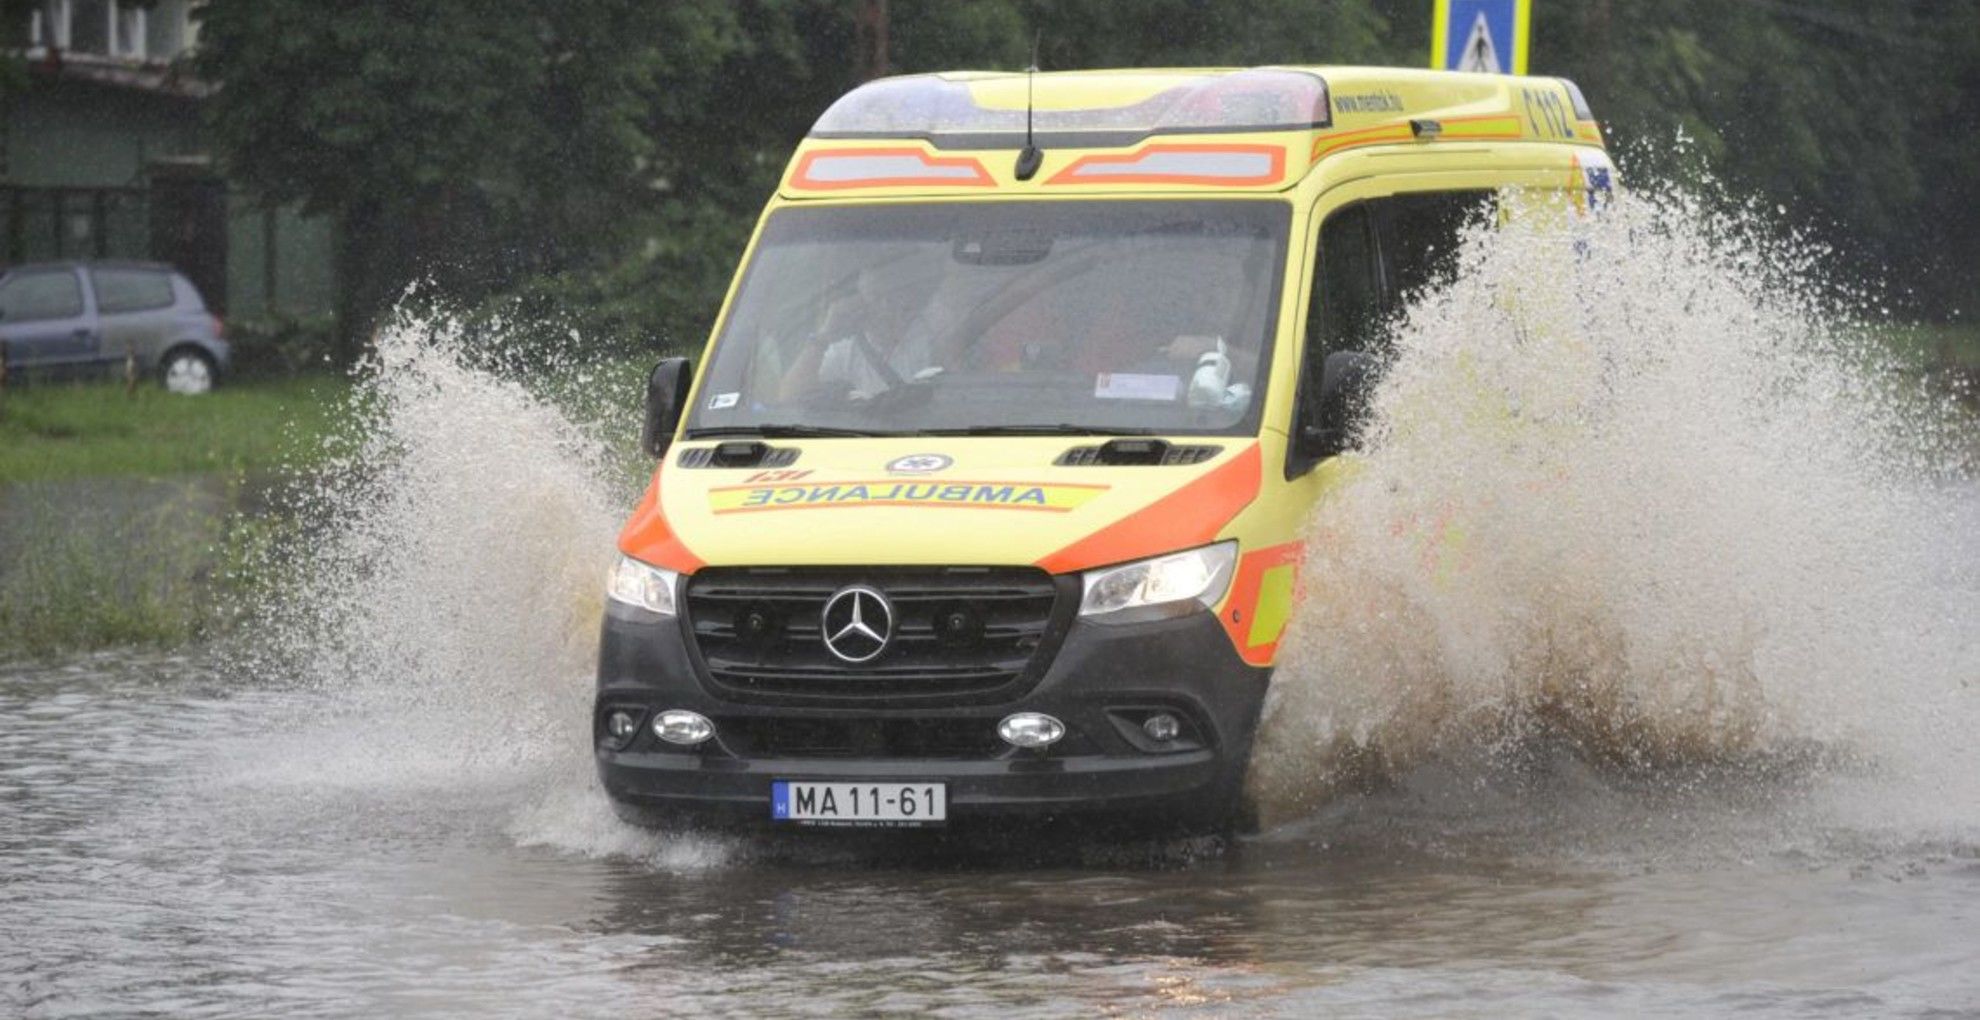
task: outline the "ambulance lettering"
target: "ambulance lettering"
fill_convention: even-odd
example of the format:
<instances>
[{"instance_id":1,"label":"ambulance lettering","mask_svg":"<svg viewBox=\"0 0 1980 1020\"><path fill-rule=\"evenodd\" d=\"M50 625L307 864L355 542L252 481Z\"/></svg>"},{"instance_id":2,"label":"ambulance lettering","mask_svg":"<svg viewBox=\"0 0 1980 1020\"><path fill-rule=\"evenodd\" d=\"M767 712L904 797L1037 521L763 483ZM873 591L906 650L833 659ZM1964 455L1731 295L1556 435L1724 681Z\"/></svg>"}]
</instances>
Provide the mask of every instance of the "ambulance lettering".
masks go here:
<instances>
[{"instance_id":1,"label":"ambulance lettering","mask_svg":"<svg viewBox=\"0 0 1980 1020\"><path fill-rule=\"evenodd\" d=\"M922 483L889 481L828 484L784 484L727 486L711 489L708 494L710 509L716 514L771 510L871 506L926 506L1066 512L1077 508L1108 489L1109 485L1060 483L986 483L982 482Z\"/></svg>"}]
</instances>

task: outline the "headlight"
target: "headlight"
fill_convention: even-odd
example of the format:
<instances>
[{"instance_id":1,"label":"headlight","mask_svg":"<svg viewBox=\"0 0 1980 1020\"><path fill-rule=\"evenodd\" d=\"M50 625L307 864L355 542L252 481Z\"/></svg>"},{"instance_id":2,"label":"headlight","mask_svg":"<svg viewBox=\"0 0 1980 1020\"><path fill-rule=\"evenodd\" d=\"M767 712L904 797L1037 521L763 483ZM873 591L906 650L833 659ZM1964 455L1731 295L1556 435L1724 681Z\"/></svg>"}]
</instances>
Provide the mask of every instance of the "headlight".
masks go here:
<instances>
[{"instance_id":1,"label":"headlight","mask_svg":"<svg viewBox=\"0 0 1980 1020\"><path fill-rule=\"evenodd\" d=\"M1181 615L1197 608L1213 606L1222 596L1229 583L1238 546L1234 540L1086 573L1080 614L1100 622L1132 622Z\"/></svg>"},{"instance_id":2,"label":"headlight","mask_svg":"<svg viewBox=\"0 0 1980 1020\"><path fill-rule=\"evenodd\" d=\"M675 588L678 575L674 572L655 567L623 555L608 576L607 595L613 600L659 614L671 616L675 614Z\"/></svg>"}]
</instances>

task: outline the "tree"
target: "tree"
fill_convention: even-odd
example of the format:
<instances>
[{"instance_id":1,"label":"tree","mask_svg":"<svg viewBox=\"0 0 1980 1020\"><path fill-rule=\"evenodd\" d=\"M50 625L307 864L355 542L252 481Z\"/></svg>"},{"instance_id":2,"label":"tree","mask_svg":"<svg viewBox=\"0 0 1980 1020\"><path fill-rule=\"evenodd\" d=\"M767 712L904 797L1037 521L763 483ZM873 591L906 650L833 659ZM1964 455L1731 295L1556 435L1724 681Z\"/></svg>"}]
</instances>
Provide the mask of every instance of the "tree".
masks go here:
<instances>
[{"instance_id":1,"label":"tree","mask_svg":"<svg viewBox=\"0 0 1980 1020\"><path fill-rule=\"evenodd\" d=\"M857 80L857 19L875 15L872 0L675 0L666 4L597 0L554 4L420 0L384 5L312 0L216 0L204 6L199 72L222 86L208 107L213 139L231 179L270 201L297 201L339 223L340 317L354 338L414 278L432 279L440 291L469 302L510 294L531 314L581 312L595 333L643 334L689 344L711 319L742 243L792 147L820 111ZM1372 51L1381 23L1361 0L1315 8L1302 0L1248 0L1244 3L996 0L967 4L897 1L882 6L894 72L963 67L1018 69L1028 61L1034 33L1042 33L1044 60L1053 67L1224 59L1241 62L1356 57Z\"/></svg>"},{"instance_id":2,"label":"tree","mask_svg":"<svg viewBox=\"0 0 1980 1020\"><path fill-rule=\"evenodd\" d=\"M417 276L462 302L502 301L525 316L574 318L589 336L692 346L706 333L761 204L811 121L883 57L893 74L953 68L1019 70L1030 61L1034 38L1045 70L1132 66L1376 63L1422 67L1428 44L1430 0L672 0L578 0L550 5L504 0L405 0L385 6L343 0L215 0L205 5L200 72L223 86L210 104L215 143L234 179L265 196L335 215L343 228L340 264L346 323L359 327ZM1909 0L1867 7L1849 0L1676 0L1655 4L1537 0L1533 71L1576 78L1638 173L1709 171L1838 244L1915 275L1940 265L1942 307L1980 285L1980 131L1980 20L1973 0ZM1670 146L1680 130L1694 141L1687 151Z\"/></svg>"},{"instance_id":3,"label":"tree","mask_svg":"<svg viewBox=\"0 0 1980 1020\"><path fill-rule=\"evenodd\" d=\"M413 277L431 276L443 290L473 297L515 286L534 273L613 260L630 226L617 212L650 196L659 139L648 130L652 111L668 106L668 89L695 80L740 42L736 16L722 0L675 0L667 5L577 0L550 5L469 0L408 0L390 5L310 0L216 0L203 6L199 72L222 86L207 107L211 132L231 178L273 201L300 201L308 211L332 214L339 224L340 317L348 335L361 330Z\"/></svg>"},{"instance_id":4,"label":"tree","mask_svg":"<svg viewBox=\"0 0 1980 1020\"><path fill-rule=\"evenodd\" d=\"M1980 284L1974 237L1979 166L1970 158L1980 109L1974 42L1980 30L1980 8L1969 0L1863 4L1849 0L1672 0L1654 5L1612 2L1538 5L1534 69L1577 79L1638 174L1679 177L1706 169L1734 193L1783 210L1783 223L1827 241L1867 278L1910 293L1913 312L1949 312L1951 296ZM1681 133L1692 141L1688 151L1671 145Z\"/></svg>"}]
</instances>

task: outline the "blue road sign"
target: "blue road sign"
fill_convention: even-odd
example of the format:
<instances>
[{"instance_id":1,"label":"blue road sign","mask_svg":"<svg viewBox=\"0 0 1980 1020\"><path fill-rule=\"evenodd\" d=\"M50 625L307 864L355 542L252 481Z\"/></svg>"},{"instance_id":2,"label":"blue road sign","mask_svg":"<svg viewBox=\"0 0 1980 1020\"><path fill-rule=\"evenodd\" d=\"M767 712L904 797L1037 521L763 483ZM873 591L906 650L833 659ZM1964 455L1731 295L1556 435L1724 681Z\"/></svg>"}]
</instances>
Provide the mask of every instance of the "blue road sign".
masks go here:
<instances>
[{"instance_id":1,"label":"blue road sign","mask_svg":"<svg viewBox=\"0 0 1980 1020\"><path fill-rule=\"evenodd\" d=\"M1525 74L1527 69L1532 0L1436 0L1431 59L1432 68L1492 73Z\"/></svg>"}]
</instances>

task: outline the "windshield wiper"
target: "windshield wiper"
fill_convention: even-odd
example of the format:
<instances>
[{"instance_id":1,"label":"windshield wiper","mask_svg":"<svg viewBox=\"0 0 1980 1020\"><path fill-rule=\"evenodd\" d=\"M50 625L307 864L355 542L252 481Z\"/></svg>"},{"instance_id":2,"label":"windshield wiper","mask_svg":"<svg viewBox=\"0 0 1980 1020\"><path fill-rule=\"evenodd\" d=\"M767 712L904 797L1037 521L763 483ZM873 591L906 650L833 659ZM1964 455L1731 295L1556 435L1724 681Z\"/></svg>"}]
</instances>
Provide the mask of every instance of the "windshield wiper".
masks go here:
<instances>
[{"instance_id":1,"label":"windshield wiper","mask_svg":"<svg viewBox=\"0 0 1980 1020\"><path fill-rule=\"evenodd\" d=\"M749 436L767 438L818 438L903 436L917 434L908 432L856 429L797 424L763 424L759 425L693 428L686 431L684 438L690 440L738 436Z\"/></svg>"},{"instance_id":2,"label":"windshield wiper","mask_svg":"<svg viewBox=\"0 0 1980 1020\"><path fill-rule=\"evenodd\" d=\"M1088 435L1111 436L1140 436L1157 434L1153 429L1120 428L1061 423L1057 424L1025 424L985 425L956 428L940 428L926 430L925 434L934 435L985 436L1008 435L1016 436L1033 435Z\"/></svg>"}]
</instances>

